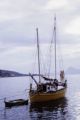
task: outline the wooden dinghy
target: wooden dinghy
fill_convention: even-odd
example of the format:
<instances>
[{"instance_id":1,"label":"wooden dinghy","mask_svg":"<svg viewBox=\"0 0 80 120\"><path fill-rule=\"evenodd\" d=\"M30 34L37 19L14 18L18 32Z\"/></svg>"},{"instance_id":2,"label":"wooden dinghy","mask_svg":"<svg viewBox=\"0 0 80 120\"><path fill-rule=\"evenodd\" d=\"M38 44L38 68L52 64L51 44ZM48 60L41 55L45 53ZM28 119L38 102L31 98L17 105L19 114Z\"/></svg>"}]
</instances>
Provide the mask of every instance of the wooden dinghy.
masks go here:
<instances>
[{"instance_id":1,"label":"wooden dinghy","mask_svg":"<svg viewBox=\"0 0 80 120\"><path fill-rule=\"evenodd\" d=\"M4 100L5 106L6 107L10 107L23 105L28 105L28 100L22 99L15 99L17 100L12 100L8 101Z\"/></svg>"}]
</instances>

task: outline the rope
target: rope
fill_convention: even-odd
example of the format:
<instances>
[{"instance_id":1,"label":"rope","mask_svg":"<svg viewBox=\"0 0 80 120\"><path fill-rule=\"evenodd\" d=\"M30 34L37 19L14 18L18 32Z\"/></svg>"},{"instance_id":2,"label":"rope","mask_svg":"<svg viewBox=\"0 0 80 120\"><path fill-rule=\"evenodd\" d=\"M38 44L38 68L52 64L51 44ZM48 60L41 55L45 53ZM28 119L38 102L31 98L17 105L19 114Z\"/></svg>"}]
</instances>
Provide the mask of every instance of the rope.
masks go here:
<instances>
[{"instance_id":1,"label":"rope","mask_svg":"<svg viewBox=\"0 0 80 120\"><path fill-rule=\"evenodd\" d=\"M34 58L34 62L32 64L33 68L32 72L33 71L34 74L35 72L36 65L37 53L37 49L35 49Z\"/></svg>"},{"instance_id":2,"label":"rope","mask_svg":"<svg viewBox=\"0 0 80 120\"><path fill-rule=\"evenodd\" d=\"M51 52L52 54L52 48L54 35L54 31L53 30L51 42L49 50L50 56L50 57L49 61L50 59L49 64L49 69L48 74L50 77L51 69L52 57Z\"/></svg>"}]
</instances>

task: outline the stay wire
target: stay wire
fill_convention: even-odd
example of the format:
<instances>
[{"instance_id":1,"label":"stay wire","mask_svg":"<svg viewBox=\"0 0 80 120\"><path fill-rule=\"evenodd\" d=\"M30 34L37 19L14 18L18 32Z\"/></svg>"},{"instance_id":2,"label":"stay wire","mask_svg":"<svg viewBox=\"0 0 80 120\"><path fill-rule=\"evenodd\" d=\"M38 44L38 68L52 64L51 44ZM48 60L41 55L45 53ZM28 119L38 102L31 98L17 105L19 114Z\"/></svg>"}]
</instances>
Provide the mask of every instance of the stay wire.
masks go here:
<instances>
[{"instance_id":1,"label":"stay wire","mask_svg":"<svg viewBox=\"0 0 80 120\"><path fill-rule=\"evenodd\" d=\"M50 57L49 62L49 67L48 74L50 77L51 69L52 57L52 50L54 39L54 31L53 29L52 37L49 50Z\"/></svg>"}]
</instances>

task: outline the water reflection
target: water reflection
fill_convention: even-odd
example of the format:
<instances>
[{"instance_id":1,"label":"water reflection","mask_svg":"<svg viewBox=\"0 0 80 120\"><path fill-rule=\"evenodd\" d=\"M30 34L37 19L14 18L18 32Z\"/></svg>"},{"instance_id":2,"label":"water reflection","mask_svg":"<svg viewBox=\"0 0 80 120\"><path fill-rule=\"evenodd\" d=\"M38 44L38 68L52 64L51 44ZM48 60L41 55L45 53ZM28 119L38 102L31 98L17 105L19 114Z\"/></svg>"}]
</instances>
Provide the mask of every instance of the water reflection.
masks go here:
<instances>
[{"instance_id":1,"label":"water reflection","mask_svg":"<svg viewBox=\"0 0 80 120\"><path fill-rule=\"evenodd\" d=\"M4 109L4 103L1 99L0 102L0 120L80 120L80 75L71 75L68 81L68 85L66 94L66 98L53 102L45 103L27 105L27 106L14 107L10 109ZM20 78L8 78L0 79L0 98L4 98L6 96L14 96L17 92L18 91L22 91L27 88L29 88L28 80L26 80L26 77L22 79L22 77ZM17 97L19 97L24 99L23 95L21 95ZM11 99L15 99L14 97ZM26 93L25 96L26 98Z\"/></svg>"},{"instance_id":2,"label":"water reflection","mask_svg":"<svg viewBox=\"0 0 80 120\"><path fill-rule=\"evenodd\" d=\"M68 111L67 109L68 105L68 102L66 98L62 98L64 99L60 99L53 102L54 101L41 103L35 104L31 104L30 106L30 110L29 108L30 112L30 118L34 120L34 119L37 120L45 119L48 120L50 119L59 120L57 119L62 120L66 120Z\"/></svg>"}]
</instances>

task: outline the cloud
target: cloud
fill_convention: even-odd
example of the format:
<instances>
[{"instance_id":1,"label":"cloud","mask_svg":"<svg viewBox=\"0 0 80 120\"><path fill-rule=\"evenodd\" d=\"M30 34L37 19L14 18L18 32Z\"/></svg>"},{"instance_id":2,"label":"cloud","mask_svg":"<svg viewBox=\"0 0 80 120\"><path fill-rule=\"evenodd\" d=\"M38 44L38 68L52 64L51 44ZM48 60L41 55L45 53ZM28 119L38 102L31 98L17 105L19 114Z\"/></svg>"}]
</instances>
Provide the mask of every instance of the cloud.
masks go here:
<instances>
[{"instance_id":1,"label":"cloud","mask_svg":"<svg viewBox=\"0 0 80 120\"><path fill-rule=\"evenodd\" d=\"M28 68L30 72L31 71L31 67L27 67L33 64L32 63L34 62L35 46L30 47L26 46L28 47L22 47L18 46L20 47L15 47L11 48L13 47L7 49L7 47L5 51L3 51L3 54L1 51L0 60L1 60L0 64L0 68L5 69L10 69L20 71L26 71L26 69L28 73Z\"/></svg>"},{"instance_id":2,"label":"cloud","mask_svg":"<svg viewBox=\"0 0 80 120\"><path fill-rule=\"evenodd\" d=\"M29 18L27 17L31 17L29 16L35 13L37 13L38 10L39 12L41 8L44 4L44 2L40 1L42 2L39 2L35 1L35 2L31 0L16 0L18 1L14 0L6 0L8 1L4 0L5 1L0 0L0 19L1 17L0 21L14 20L19 19L17 20L24 18L25 17Z\"/></svg>"},{"instance_id":3,"label":"cloud","mask_svg":"<svg viewBox=\"0 0 80 120\"><path fill-rule=\"evenodd\" d=\"M45 8L46 9L50 9L48 10L54 9L52 10L59 9L66 6L68 4L67 0L49 0L46 5Z\"/></svg>"},{"instance_id":4,"label":"cloud","mask_svg":"<svg viewBox=\"0 0 80 120\"><path fill-rule=\"evenodd\" d=\"M54 25L54 15L56 12L57 22L57 34L56 32L57 43L59 44L60 41L61 46L63 49L63 55L65 63L65 66L68 67L72 62L69 61L73 61L73 65L77 66L75 65L77 59L79 59L80 60L79 54L80 48L80 44L79 40L80 36L80 23L79 25L80 17L80 1L78 0L39 0L41 1L35 0L36 1L30 0L0 0L0 61L1 59L0 67L6 69L12 69L24 71L31 71L34 61L35 48L36 44L36 27L40 28L39 29L39 39L41 47L42 51L43 54L43 50L45 55L42 56L47 56L48 52L47 52L49 44L52 38L52 34ZM46 59L42 61L44 62L44 65L46 60ZM78 61L77 65L79 63ZM75 57L76 55L76 59Z\"/></svg>"},{"instance_id":5,"label":"cloud","mask_svg":"<svg viewBox=\"0 0 80 120\"><path fill-rule=\"evenodd\" d=\"M67 25L65 31L67 34L80 35L80 16L79 16L74 19L72 19L68 25L68 27Z\"/></svg>"}]
</instances>

